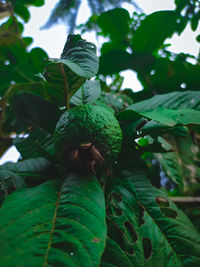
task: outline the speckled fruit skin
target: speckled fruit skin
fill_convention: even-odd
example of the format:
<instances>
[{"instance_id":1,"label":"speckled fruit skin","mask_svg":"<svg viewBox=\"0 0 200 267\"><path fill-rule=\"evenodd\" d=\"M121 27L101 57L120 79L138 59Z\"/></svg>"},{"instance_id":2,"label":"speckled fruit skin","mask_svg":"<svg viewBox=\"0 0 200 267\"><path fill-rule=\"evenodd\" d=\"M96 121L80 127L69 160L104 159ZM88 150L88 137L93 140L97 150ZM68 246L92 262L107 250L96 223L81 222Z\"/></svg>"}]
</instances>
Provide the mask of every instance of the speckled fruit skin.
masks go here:
<instances>
[{"instance_id":1,"label":"speckled fruit skin","mask_svg":"<svg viewBox=\"0 0 200 267\"><path fill-rule=\"evenodd\" d=\"M115 160L121 149L122 138L122 134L120 126L116 118L110 112L103 108L98 106L90 105L83 105L71 109L63 114L57 124L55 129L54 136L54 141L57 152L62 155L67 148L71 146L77 146L83 143L90 143L94 144L104 159L108 164Z\"/></svg>"}]
</instances>

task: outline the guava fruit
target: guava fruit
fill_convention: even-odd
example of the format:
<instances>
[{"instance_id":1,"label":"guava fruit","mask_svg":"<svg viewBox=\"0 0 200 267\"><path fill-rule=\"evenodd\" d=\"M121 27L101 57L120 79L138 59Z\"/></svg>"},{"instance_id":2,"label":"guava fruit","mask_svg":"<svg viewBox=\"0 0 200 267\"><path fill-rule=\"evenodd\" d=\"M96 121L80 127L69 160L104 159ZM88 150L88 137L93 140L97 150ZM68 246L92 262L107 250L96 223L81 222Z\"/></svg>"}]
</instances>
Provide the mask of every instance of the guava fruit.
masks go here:
<instances>
[{"instance_id":1,"label":"guava fruit","mask_svg":"<svg viewBox=\"0 0 200 267\"><path fill-rule=\"evenodd\" d=\"M103 166L107 167L114 162L121 149L122 138L122 134L120 126L117 120L111 112L102 107L87 104L81 106L75 107L65 112L60 118L56 126L54 134L54 142L56 150L61 160L67 162L65 163L75 170L81 170L81 172L92 173L96 175L97 170Z\"/></svg>"}]
</instances>

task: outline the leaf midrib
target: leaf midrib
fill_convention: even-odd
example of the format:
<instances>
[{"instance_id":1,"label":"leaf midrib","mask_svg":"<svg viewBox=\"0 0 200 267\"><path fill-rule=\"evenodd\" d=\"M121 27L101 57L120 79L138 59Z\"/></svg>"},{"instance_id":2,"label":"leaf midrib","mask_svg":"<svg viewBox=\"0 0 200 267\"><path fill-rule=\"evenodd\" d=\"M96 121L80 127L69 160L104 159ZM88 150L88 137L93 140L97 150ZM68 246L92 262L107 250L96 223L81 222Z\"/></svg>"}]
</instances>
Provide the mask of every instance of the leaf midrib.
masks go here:
<instances>
[{"instance_id":1,"label":"leaf midrib","mask_svg":"<svg viewBox=\"0 0 200 267\"><path fill-rule=\"evenodd\" d=\"M48 264L48 259L49 251L50 251L53 239L53 235L55 230L55 225L57 216L57 212L59 207L59 205L61 194L62 187L61 187L58 193L58 195L55 208L54 214L52 222L52 227L50 233L49 240L46 253L45 255L44 264L43 262L43 267L46 267Z\"/></svg>"}]
</instances>

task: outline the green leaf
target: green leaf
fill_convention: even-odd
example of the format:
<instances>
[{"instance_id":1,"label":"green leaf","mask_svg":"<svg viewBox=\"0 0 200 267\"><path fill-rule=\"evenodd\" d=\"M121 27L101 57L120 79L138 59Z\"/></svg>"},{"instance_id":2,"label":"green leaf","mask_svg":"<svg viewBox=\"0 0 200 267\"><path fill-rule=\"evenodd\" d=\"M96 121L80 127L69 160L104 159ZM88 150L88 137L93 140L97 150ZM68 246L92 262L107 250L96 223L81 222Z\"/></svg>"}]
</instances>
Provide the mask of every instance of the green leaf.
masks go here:
<instances>
[{"instance_id":1,"label":"green leaf","mask_svg":"<svg viewBox=\"0 0 200 267\"><path fill-rule=\"evenodd\" d=\"M197 31L196 30L198 26L199 20L199 15L196 15L194 14L191 20L191 28L193 31Z\"/></svg>"},{"instance_id":2,"label":"green leaf","mask_svg":"<svg viewBox=\"0 0 200 267\"><path fill-rule=\"evenodd\" d=\"M33 42L33 38L31 37L23 37L22 39L24 44L25 44L26 47L30 46Z\"/></svg>"},{"instance_id":3,"label":"green leaf","mask_svg":"<svg viewBox=\"0 0 200 267\"><path fill-rule=\"evenodd\" d=\"M130 69L132 69L138 72L144 72L145 69L149 70L150 66L152 69L152 64L154 63L155 59L153 55L148 52L139 53L131 54L121 49L117 48L114 47L111 51L107 51L101 55L100 60L99 73L105 75L118 73L123 70Z\"/></svg>"},{"instance_id":4,"label":"green leaf","mask_svg":"<svg viewBox=\"0 0 200 267\"><path fill-rule=\"evenodd\" d=\"M198 42L200 42L200 35L197 35L196 40Z\"/></svg>"},{"instance_id":5,"label":"green leaf","mask_svg":"<svg viewBox=\"0 0 200 267\"><path fill-rule=\"evenodd\" d=\"M131 55L127 52L123 50L116 49L102 55L100 58L99 73L102 74L106 75L115 73L119 73L121 71L130 67L130 61L132 61Z\"/></svg>"},{"instance_id":6,"label":"green leaf","mask_svg":"<svg viewBox=\"0 0 200 267\"><path fill-rule=\"evenodd\" d=\"M176 31L177 27L177 15L175 11L158 11L151 14L144 19L134 34L132 40L132 47L135 52L144 52L144 51L152 53L161 47L161 46L166 38L171 37L174 32ZM166 20L167 22L167 28L166 25Z\"/></svg>"},{"instance_id":7,"label":"green leaf","mask_svg":"<svg viewBox=\"0 0 200 267\"><path fill-rule=\"evenodd\" d=\"M23 5L16 2L15 7L14 5L14 10L16 14L20 16L26 23L29 21L30 17L30 13L26 6Z\"/></svg>"},{"instance_id":8,"label":"green leaf","mask_svg":"<svg viewBox=\"0 0 200 267\"><path fill-rule=\"evenodd\" d=\"M198 266L200 263L199 250L200 252L200 235L190 221L181 210L178 209L174 203L169 200L166 193L161 190L159 190L152 186L145 176L140 173L135 173L130 177L130 181L133 182L135 189L139 196L142 205L145 207L147 220L145 224L143 224L143 230L145 237L150 239L152 243L152 253L150 262L154 267L154 256L159 256L160 262L159 267L163 262L163 257L170 266ZM152 239L152 232L153 236L156 239ZM163 245L165 249L163 252Z\"/></svg>"},{"instance_id":9,"label":"green leaf","mask_svg":"<svg viewBox=\"0 0 200 267\"><path fill-rule=\"evenodd\" d=\"M165 124L169 126L173 126L178 125L178 126L183 125L195 125L195 124L199 125L200 123L200 111L198 111L191 109L185 109L175 110L169 109L162 107L158 107L153 110L147 111L136 112L131 104L131 106L130 107L118 114L118 119L121 120L135 120L143 116L149 119L154 120L163 124Z\"/></svg>"},{"instance_id":10,"label":"green leaf","mask_svg":"<svg viewBox=\"0 0 200 267\"><path fill-rule=\"evenodd\" d=\"M151 111L142 112L141 114L146 117L150 119L152 119L164 124L171 126L180 125L185 125L200 124L200 111L193 110L191 109L187 109L173 110L161 107L159 107Z\"/></svg>"},{"instance_id":11,"label":"green leaf","mask_svg":"<svg viewBox=\"0 0 200 267\"><path fill-rule=\"evenodd\" d=\"M121 222L125 216L130 216L130 212L138 209L139 213L132 217L128 217L132 220L139 221L139 226L132 224L132 226L129 225L129 231L135 232L137 239L134 244L139 249L135 249L134 255L127 254L125 249L121 248L121 254L126 252L126 256L134 262L126 266L143 266L154 267L156 262L156 266L187 266L198 266L200 263L200 235L192 224L182 211L177 208L176 205L169 200L167 194L162 190L157 189L151 185L144 172L135 170L117 172L117 177L113 177L112 181L110 181L112 201L113 203L113 212L115 209L115 221L118 229L122 229L122 225L125 229ZM115 250L111 256L114 256L105 263L111 263L105 266L119 266L116 264L119 248ZM129 233L122 230L124 238L127 243L129 239L125 239L125 234ZM136 260L141 261L139 265L133 257L137 255ZM113 250L115 246L112 244Z\"/></svg>"},{"instance_id":12,"label":"green leaf","mask_svg":"<svg viewBox=\"0 0 200 267\"><path fill-rule=\"evenodd\" d=\"M200 108L200 95L198 92L188 91L183 92L175 92L161 95L157 95L151 98L137 103L130 106L124 111L118 114L118 118L124 120L132 120L137 119L143 116L161 123L165 124L169 126L182 125L199 124L200 120L200 116L199 112Z\"/></svg>"},{"instance_id":13,"label":"green leaf","mask_svg":"<svg viewBox=\"0 0 200 267\"><path fill-rule=\"evenodd\" d=\"M183 109L188 108L198 110L200 110L200 92L196 91L185 91L183 92L175 92L164 94L156 95L153 97L149 99L136 103L132 105L133 109L138 112L143 111L152 110L158 107L163 107L171 109Z\"/></svg>"},{"instance_id":14,"label":"green leaf","mask_svg":"<svg viewBox=\"0 0 200 267\"><path fill-rule=\"evenodd\" d=\"M51 163L45 158L39 157L37 158L29 159L17 162L18 163L7 163L0 166L0 171L7 171L15 173L19 176L23 177L28 185L34 185L40 182L55 178L56 174L56 170L52 163Z\"/></svg>"},{"instance_id":15,"label":"green leaf","mask_svg":"<svg viewBox=\"0 0 200 267\"><path fill-rule=\"evenodd\" d=\"M61 114L61 113L58 108L55 104L47 101L35 95L26 93L23 93L16 95L13 97L12 106L14 110L14 112L18 120L25 122L26 125L37 127L41 128L45 130L49 133L53 132L56 124Z\"/></svg>"},{"instance_id":16,"label":"green leaf","mask_svg":"<svg viewBox=\"0 0 200 267\"><path fill-rule=\"evenodd\" d=\"M22 265L37 266L80 266L78 265L90 267L99 266L101 256L104 250L106 235L105 210L104 197L99 184L95 177L83 177L71 174L62 184L59 179L47 182L35 188L23 190L14 193L5 201L0 213L1 218L0 225L0 244L1 263L2 267L7 266L18 266Z\"/></svg>"},{"instance_id":17,"label":"green leaf","mask_svg":"<svg viewBox=\"0 0 200 267\"><path fill-rule=\"evenodd\" d=\"M26 186L26 185L23 179L19 176L12 172L5 170L0 170L0 206L1 204L5 198L14 191L21 188Z\"/></svg>"},{"instance_id":18,"label":"green leaf","mask_svg":"<svg viewBox=\"0 0 200 267\"><path fill-rule=\"evenodd\" d=\"M120 92L116 92L112 91L114 92L104 93L104 91L99 99L99 100L105 103L110 107L112 108L117 112L121 111L122 110L128 106L133 103L132 99L127 96L128 95L123 94Z\"/></svg>"},{"instance_id":19,"label":"green leaf","mask_svg":"<svg viewBox=\"0 0 200 267\"><path fill-rule=\"evenodd\" d=\"M147 75L151 82L151 86L152 90L155 90L155 93L164 93L173 92L178 90L180 93L184 93L186 89L192 91L199 91L200 87L199 78L200 66L197 64L192 64L187 61L192 60L193 56L186 54L180 53L182 54L177 55L174 60L172 54L167 57L160 57L156 58L155 63L151 65ZM148 91L149 87L146 83L146 88ZM143 77L144 81L147 78ZM151 70L154 72L152 74L150 70ZM168 58L170 56L171 60ZM142 76L141 79L142 81Z\"/></svg>"},{"instance_id":20,"label":"green leaf","mask_svg":"<svg viewBox=\"0 0 200 267\"><path fill-rule=\"evenodd\" d=\"M129 27L130 19L128 11L124 9L120 8L116 8L111 10L110 10L101 14L98 18L97 23L98 25L101 29L104 36L109 36L112 41L117 42L123 41L124 37L125 39L129 31Z\"/></svg>"},{"instance_id":21,"label":"green leaf","mask_svg":"<svg viewBox=\"0 0 200 267\"><path fill-rule=\"evenodd\" d=\"M49 58L48 57L47 53L42 49L38 47L31 49L31 51L29 53L29 57L30 63L37 73L41 72L41 74L44 70L45 64L45 59Z\"/></svg>"},{"instance_id":22,"label":"green leaf","mask_svg":"<svg viewBox=\"0 0 200 267\"><path fill-rule=\"evenodd\" d=\"M165 124L159 123L155 121L151 120L152 121L149 121L140 129L139 136L151 135L153 137L161 136L162 135L169 134L177 136L186 136L188 132L188 128L184 126L180 126L172 127Z\"/></svg>"},{"instance_id":23,"label":"green leaf","mask_svg":"<svg viewBox=\"0 0 200 267\"><path fill-rule=\"evenodd\" d=\"M106 243L106 248L102 257L100 267L108 267L121 266L132 267L134 266L132 262L129 260L128 256L120 247L117 243L108 237Z\"/></svg>"},{"instance_id":24,"label":"green leaf","mask_svg":"<svg viewBox=\"0 0 200 267\"><path fill-rule=\"evenodd\" d=\"M9 89L4 96L6 98L7 102L11 102L10 101L15 94L23 93L27 93L27 92L38 96L45 99L46 98L48 98L47 92L46 92L44 84L41 82L31 82L29 83L18 83L11 85Z\"/></svg>"},{"instance_id":25,"label":"green leaf","mask_svg":"<svg viewBox=\"0 0 200 267\"><path fill-rule=\"evenodd\" d=\"M27 159L32 158L44 156L48 153L49 157L51 155L53 156L55 153L55 149L53 141L53 136L40 128L36 128L27 135L29 136L21 137L16 137L13 142L13 145L15 145L20 154L23 159Z\"/></svg>"},{"instance_id":26,"label":"green leaf","mask_svg":"<svg viewBox=\"0 0 200 267\"><path fill-rule=\"evenodd\" d=\"M81 39L80 35L69 35L62 54L60 59L49 59L49 63L46 68L45 73L45 77L47 80L47 86L49 94L53 100L57 102L61 105L64 105L65 94L65 90L67 90L69 100L75 92L79 89L86 79L89 79L95 75L98 71L99 64L98 59L96 55L96 46L92 43L87 42Z\"/></svg>"},{"instance_id":27,"label":"green leaf","mask_svg":"<svg viewBox=\"0 0 200 267\"><path fill-rule=\"evenodd\" d=\"M121 262L126 262L129 264L126 266L144 266L144 254L142 240L142 233L140 227L140 223L139 216L140 218L141 209L138 204L137 198L137 194L132 186L127 179L123 181L114 175L107 183L105 189L107 202L106 205L107 216L108 234L109 239L103 258L103 262L109 263L115 265L119 259L119 254L121 254ZM108 258L108 253L107 249L110 250L110 246L115 248L114 250L113 257Z\"/></svg>"},{"instance_id":28,"label":"green leaf","mask_svg":"<svg viewBox=\"0 0 200 267\"><path fill-rule=\"evenodd\" d=\"M189 135L185 137L173 137L169 135L164 138L172 145L174 152L164 153L163 154L157 153L154 154L162 166L162 167L165 172L166 176L170 178L172 181L183 189L183 184L185 184L185 189L187 189L187 185L193 183L198 183L200 180L200 172L199 161L200 163L199 154L199 147L196 145L194 143Z\"/></svg>"},{"instance_id":29,"label":"green leaf","mask_svg":"<svg viewBox=\"0 0 200 267\"><path fill-rule=\"evenodd\" d=\"M16 30L16 26L14 22L12 17L10 17L6 22L0 25L0 46L3 47L9 46L15 44L19 42L19 38L20 38L19 34L17 34ZM23 25L20 23L18 23L19 29L21 30L23 29Z\"/></svg>"},{"instance_id":30,"label":"green leaf","mask_svg":"<svg viewBox=\"0 0 200 267\"><path fill-rule=\"evenodd\" d=\"M100 96L101 92L101 88L100 81L86 81L81 87L72 97L70 101L73 105L77 106L83 104L90 104L94 102Z\"/></svg>"}]
</instances>

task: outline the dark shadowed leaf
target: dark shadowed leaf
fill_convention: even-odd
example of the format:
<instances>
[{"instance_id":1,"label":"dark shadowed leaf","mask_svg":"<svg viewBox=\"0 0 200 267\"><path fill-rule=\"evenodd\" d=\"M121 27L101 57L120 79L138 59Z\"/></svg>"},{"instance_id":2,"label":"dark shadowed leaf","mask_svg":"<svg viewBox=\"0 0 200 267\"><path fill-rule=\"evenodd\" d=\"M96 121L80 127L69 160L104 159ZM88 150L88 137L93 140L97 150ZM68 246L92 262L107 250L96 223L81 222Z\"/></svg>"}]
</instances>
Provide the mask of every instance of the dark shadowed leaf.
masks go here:
<instances>
[{"instance_id":1,"label":"dark shadowed leaf","mask_svg":"<svg viewBox=\"0 0 200 267\"><path fill-rule=\"evenodd\" d=\"M23 93L27 92L41 97L45 99L46 97L48 100L48 96L44 85L42 82L31 82L29 83L18 83L11 85L9 89L4 96L7 100L9 103L11 99L15 94Z\"/></svg>"},{"instance_id":2,"label":"dark shadowed leaf","mask_svg":"<svg viewBox=\"0 0 200 267\"><path fill-rule=\"evenodd\" d=\"M22 178L16 174L10 171L4 170L0 170L0 205L1 205L5 198L14 191L21 188L26 186L25 182L24 182L23 178Z\"/></svg>"},{"instance_id":3,"label":"dark shadowed leaf","mask_svg":"<svg viewBox=\"0 0 200 267\"><path fill-rule=\"evenodd\" d=\"M110 39L114 42L118 42L123 41L124 37L125 39L129 31L129 27L130 19L128 11L124 9L120 8L115 8L117 9L110 10L106 12L101 14L98 18L97 23L100 28L101 28L103 36L109 36Z\"/></svg>"},{"instance_id":4,"label":"dark shadowed leaf","mask_svg":"<svg viewBox=\"0 0 200 267\"><path fill-rule=\"evenodd\" d=\"M35 95L26 93L23 93L16 95L13 97L12 106L16 115L17 119L26 123L26 125L37 127L41 128L45 130L49 133L52 133L57 122L61 114L57 106L53 103L47 101Z\"/></svg>"},{"instance_id":5,"label":"dark shadowed leaf","mask_svg":"<svg viewBox=\"0 0 200 267\"><path fill-rule=\"evenodd\" d=\"M166 176L170 178L172 181L183 189L183 183L187 188L187 184L192 182L196 182L200 181L199 152L200 154L199 146L195 144L190 136L180 137L175 137L168 135L164 138L172 145L174 152L164 153L162 154L158 153L154 154L162 166L162 167L165 172Z\"/></svg>"},{"instance_id":6,"label":"dark shadowed leaf","mask_svg":"<svg viewBox=\"0 0 200 267\"><path fill-rule=\"evenodd\" d=\"M153 53L156 50L160 48L166 38L171 37L172 34L176 31L177 27L177 16L176 12L172 11L158 11L151 14L144 19L134 34L132 41L132 47L135 52L144 52L144 51ZM166 25L166 20L167 22L167 28Z\"/></svg>"},{"instance_id":7,"label":"dark shadowed leaf","mask_svg":"<svg viewBox=\"0 0 200 267\"><path fill-rule=\"evenodd\" d=\"M100 58L99 74L100 73L106 75L116 73L118 73L123 70L129 68L131 59L130 57L131 55L127 52L126 51L117 49L118 50L113 50L107 53L103 54Z\"/></svg>"},{"instance_id":8,"label":"dark shadowed leaf","mask_svg":"<svg viewBox=\"0 0 200 267\"><path fill-rule=\"evenodd\" d=\"M19 176L23 177L27 183L32 185L43 182L44 181L55 178L56 174L56 170L54 166L54 165L45 158L40 157L38 158L29 159L21 161L20 161L16 163L7 163L3 165L0 166L0 171L9 171L15 173Z\"/></svg>"},{"instance_id":9,"label":"dark shadowed leaf","mask_svg":"<svg viewBox=\"0 0 200 267\"><path fill-rule=\"evenodd\" d=\"M30 134L26 135L23 137L16 137L13 142L20 154L23 159L36 158L34 157L46 156L45 154L46 152L50 154L50 155L54 155L55 154L55 150L53 142L53 138L51 134L48 133L40 128L36 128L36 129L30 132Z\"/></svg>"}]
</instances>

